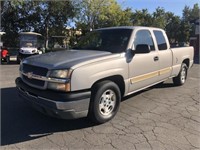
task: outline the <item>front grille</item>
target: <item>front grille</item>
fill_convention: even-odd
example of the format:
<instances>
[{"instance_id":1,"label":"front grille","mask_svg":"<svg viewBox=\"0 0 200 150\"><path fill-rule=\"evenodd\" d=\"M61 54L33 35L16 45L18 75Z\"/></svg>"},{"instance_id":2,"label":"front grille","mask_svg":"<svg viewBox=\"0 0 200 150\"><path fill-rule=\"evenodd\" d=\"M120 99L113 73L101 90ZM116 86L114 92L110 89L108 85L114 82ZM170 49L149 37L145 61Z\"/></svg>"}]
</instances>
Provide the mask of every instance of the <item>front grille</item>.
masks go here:
<instances>
[{"instance_id":1,"label":"front grille","mask_svg":"<svg viewBox=\"0 0 200 150\"><path fill-rule=\"evenodd\" d=\"M45 81L38 80L34 79L30 79L27 77L23 75L23 78L26 82L31 84L34 85L38 86L43 87L45 83Z\"/></svg>"},{"instance_id":2,"label":"front grille","mask_svg":"<svg viewBox=\"0 0 200 150\"><path fill-rule=\"evenodd\" d=\"M23 72L26 73L31 72L36 75L45 76L46 76L46 75L48 71L48 69L43 67L33 66L34 65L23 64Z\"/></svg>"},{"instance_id":3,"label":"front grille","mask_svg":"<svg viewBox=\"0 0 200 150\"><path fill-rule=\"evenodd\" d=\"M46 76L48 71L48 69L43 67L35 66L27 64L23 64L23 73L27 73L31 72L33 74L41 76ZM29 84L34 86L41 87L41 88L44 87L45 83L45 81L34 79L28 78L28 77L24 75L22 76L24 81L27 83L29 83Z\"/></svg>"}]
</instances>

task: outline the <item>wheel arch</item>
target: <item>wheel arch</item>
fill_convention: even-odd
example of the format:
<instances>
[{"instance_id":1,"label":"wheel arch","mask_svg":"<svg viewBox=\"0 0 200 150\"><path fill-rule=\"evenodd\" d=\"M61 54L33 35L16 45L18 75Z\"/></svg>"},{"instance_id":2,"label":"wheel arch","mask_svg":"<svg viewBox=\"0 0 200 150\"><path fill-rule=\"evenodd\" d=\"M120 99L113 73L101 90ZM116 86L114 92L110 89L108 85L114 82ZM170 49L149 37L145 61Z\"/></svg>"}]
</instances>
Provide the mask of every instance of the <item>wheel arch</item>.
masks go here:
<instances>
[{"instance_id":1,"label":"wheel arch","mask_svg":"<svg viewBox=\"0 0 200 150\"><path fill-rule=\"evenodd\" d=\"M189 58L187 58L183 60L182 64L185 63L189 69L190 63L190 62Z\"/></svg>"},{"instance_id":2,"label":"wheel arch","mask_svg":"<svg viewBox=\"0 0 200 150\"><path fill-rule=\"evenodd\" d=\"M114 82L119 87L121 94L122 98L125 93L125 87L124 78L120 75L114 75L112 76L111 76L100 79L93 83L92 87L91 85L91 90L93 90L94 89L96 84L101 82L104 81L108 80Z\"/></svg>"}]
</instances>

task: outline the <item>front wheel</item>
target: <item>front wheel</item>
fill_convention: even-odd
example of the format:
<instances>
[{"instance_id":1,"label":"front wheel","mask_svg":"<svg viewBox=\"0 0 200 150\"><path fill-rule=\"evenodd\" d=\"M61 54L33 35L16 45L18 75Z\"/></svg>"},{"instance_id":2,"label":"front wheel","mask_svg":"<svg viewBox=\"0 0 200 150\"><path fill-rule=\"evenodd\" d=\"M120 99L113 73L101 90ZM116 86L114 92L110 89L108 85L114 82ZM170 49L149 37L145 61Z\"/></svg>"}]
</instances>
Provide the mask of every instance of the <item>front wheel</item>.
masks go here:
<instances>
[{"instance_id":1,"label":"front wheel","mask_svg":"<svg viewBox=\"0 0 200 150\"><path fill-rule=\"evenodd\" d=\"M182 63L181 69L177 77L174 77L173 80L174 84L178 86L182 85L186 82L187 76L188 67L187 66L185 63Z\"/></svg>"},{"instance_id":2,"label":"front wheel","mask_svg":"<svg viewBox=\"0 0 200 150\"><path fill-rule=\"evenodd\" d=\"M21 60L22 60L20 56L17 56L17 63L20 64Z\"/></svg>"},{"instance_id":3,"label":"front wheel","mask_svg":"<svg viewBox=\"0 0 200 150\"><path fill-rule=\"evenodd\" d=\"M97 83L94 87L92 94L92 96L89 111L89 116L94 122L99 124L104 123L112 119L116 114L119 108L121 100L121 95L119 87L113 82L111 81L102 81L104 82Z\"/></svg>"}]
</instances>

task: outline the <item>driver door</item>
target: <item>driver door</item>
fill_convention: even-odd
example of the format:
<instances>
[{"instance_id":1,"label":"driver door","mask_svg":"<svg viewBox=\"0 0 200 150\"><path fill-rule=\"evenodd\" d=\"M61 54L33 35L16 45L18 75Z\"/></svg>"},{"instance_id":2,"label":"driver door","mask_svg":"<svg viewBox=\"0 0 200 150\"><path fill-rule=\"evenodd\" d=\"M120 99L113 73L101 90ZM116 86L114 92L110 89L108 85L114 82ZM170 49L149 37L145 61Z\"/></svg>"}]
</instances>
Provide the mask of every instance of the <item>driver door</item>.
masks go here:
<instances>
[{"instance_id":1,"label":"driver door","mask_svg":"<svg viewBox=\"0 0 200 150\"><path fill-rule=\"evenodd\" d=\"M158 77L159 61L157 58L158 58L158 51L155 50L155 46L153 41L152 34L149 30L145 29L143 29L135 32L135 38L133 44L133 48L131 49L135 49L138 44L145 44L150 46L151 51L150 53L136 54L133 57L131 62L129 62L129 82L130 80L129 89L129 93L133 92L152 84L158 81Z\"/></svg>"}]
</instances>

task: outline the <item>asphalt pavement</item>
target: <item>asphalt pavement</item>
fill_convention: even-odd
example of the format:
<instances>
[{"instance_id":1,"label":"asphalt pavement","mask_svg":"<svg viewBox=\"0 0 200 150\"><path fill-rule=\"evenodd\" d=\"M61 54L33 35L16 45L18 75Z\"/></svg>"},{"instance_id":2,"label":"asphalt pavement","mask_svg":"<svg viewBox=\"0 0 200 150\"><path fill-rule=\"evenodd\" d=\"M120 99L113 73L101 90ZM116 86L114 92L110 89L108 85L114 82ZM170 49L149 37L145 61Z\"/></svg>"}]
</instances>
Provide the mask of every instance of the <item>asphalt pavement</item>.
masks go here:
<instances>
[{"instance_id":1,"label":"asphalt pavement","mask_svg":"<svg viewBox=\"0 0 200 150\"><path fill-rule=\"evenodd\" d=\"M133 150L195 150L200 149L200 109L199 105L200 99L200 65L195 64L189 72L188 78L185 86L175 87L170 79L162 85L158 85L127 97L123 99L119 111L114 119L107 123L100 125L95 125L85 118L76 120L62 120L43 115L35 110L18 97L15 86L15 79L19 74L18 72L19 66L13 62L7 65L5 64L0 66L1 74L0 78L1 96L1 145L0 149L5 150L17 149L18 150L62 150L103 149L110 150L115 149L124 150L128 149Z\"/></svg>"}]
</instances>

